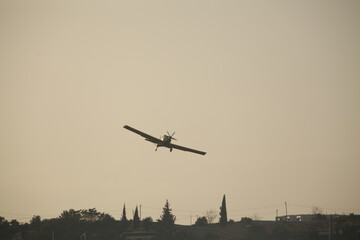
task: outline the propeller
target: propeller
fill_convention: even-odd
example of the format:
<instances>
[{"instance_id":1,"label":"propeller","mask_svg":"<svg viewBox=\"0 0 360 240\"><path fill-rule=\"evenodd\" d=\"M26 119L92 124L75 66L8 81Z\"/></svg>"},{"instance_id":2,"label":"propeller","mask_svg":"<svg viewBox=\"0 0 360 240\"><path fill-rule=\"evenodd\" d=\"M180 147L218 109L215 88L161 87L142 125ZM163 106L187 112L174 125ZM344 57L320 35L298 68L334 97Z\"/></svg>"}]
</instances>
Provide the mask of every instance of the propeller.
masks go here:
<instances>
[{"instance_id":1,"label":"propeller","mask_svg":"<svg viewBox=\"0 0 360 240\"><path fill-rule=\"evenodd\" d=\"M173 137L175 133L174 131L173 134L171 134L167 131L168 136L172 139L174 140L178 140Z\"/></svg>"}]
</instances>

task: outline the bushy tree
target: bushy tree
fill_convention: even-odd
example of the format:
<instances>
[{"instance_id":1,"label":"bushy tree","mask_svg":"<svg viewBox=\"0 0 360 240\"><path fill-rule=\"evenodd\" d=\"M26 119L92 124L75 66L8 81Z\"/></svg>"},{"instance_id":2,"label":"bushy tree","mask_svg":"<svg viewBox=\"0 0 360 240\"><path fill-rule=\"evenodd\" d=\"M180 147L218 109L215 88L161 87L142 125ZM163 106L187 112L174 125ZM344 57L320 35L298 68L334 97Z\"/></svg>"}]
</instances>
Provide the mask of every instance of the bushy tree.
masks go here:
<instances>
[{"instance_id":1,"label":"bushy tree","mask_svg":"<svg viewBox=\"0 0 360 240\"><path fill-rule=\"evenodd\" d=\"M311 214L315 215L322 214L323 214L323 209L320 207L315 205L313 206L312 206L311 210Z\"/></svg>"},{"instance_id":2,"label":"bushy tree","mask_svg":"<svg viewBox=\"0 0 360 240\"><path fill-rule=\"evenodd\" d=\"M19 227L20 223L15 219L11 220L10 223L11 227Z\"/></svg>"},{"instance_id":3,"label":"bushy tree","mask_svg":"<svg viewBox=\"0 0 360 240\"><path fill-rule=\"evenodd\" d=\"M30 220L30 224L33 230L36 230L34 231L38 232L40 227L41 221L41 217L39 216L32 216L34 217Z\"/></svg>"},{"instance_id":4,"label":"bushy tree","mask_svg":"<svg viewBox=\"0 0 360 240\"><path fill-rule=\"evenodd\" d=\"M85 222L90 223L95 222L100 220L101 213L96 210L96 208L92 208L92 209L85 210L81 210L80 212L81 216L81 220Z\"/></svg>"},{"instance_id":5,"label":"bushy tree","mask_svg":"<svg viewBox=\"0 0 360 240\"><path fill-rule=\"evenodd\" d=\"M116 224L116 220L110 215L105 213L101 213L100 217L99 218L99 223L103 225L103 226L110 227L114 226Z\"/></svg>"},{"instance_id":6,"label":"bushy tree","mask_svg":"<svg viewBox=\"0 0 360 240\"><path fill-rule=\"evenodd\" d=\"M10 239L12 233L10 224L4 217L0 217L0 239Z\"/></svg>"},{"instance_id":7,"label":"bushy tree","mask_svg":"<svg viewBox=\"0 0 360 240\"><path fill-rule=\"evenodd\" d=\"M200 217L196 220L195 225L198 226L204 226L208 224L208 221L206 217L204 216L202 217Z\"/></svg>"},{"instance_id":8,"label":"bushy tree","mask_svg":"<svg viewBox=\"0 0 360 240\"><path fill-rule=\"evenodd\" d=\"M252 221L254 221L250 218L246 217L242 217L240 222L246 224L247 225L252 224Z\"/></svg>"},{"instance_id":9,"label":"bushy tree","mask_svg":"<svg viewBox=\"0 0 360 240\"><path fill-rule=\"evenodd\" d=\"M59 217L60 220L69 223L74 224L79 222L81 218L81 211L79 210L69 209L71 210L67 210L63 211Z\"/></svg>"},{"instance_id":10,"label":"bushy tree","mask_svg":"<svg viewBox=\"0 0 360 240\"><path fill-rule=\"evenodd\" d=\"M207 220L207 222L211 224L212 222L213 224L218 215L216 211L217 210L210 209L206 211L205 216Z\"/></svg>"}]
</instances>

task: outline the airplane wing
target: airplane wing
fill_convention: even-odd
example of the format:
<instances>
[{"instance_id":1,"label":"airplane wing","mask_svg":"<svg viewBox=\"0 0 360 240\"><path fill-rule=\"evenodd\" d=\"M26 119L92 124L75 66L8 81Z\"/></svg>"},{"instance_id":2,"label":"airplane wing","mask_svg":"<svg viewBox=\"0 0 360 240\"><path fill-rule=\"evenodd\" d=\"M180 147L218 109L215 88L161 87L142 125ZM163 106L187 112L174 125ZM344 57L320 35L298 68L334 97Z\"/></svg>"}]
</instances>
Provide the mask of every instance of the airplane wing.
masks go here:
<instances>
[{"instance_id":1,"label":"airplane wing","mask_svg":"<svg viewBox=\"0 0 360 240\"><path fill-rule=\"evenodd\" d=\"M124 125L123 127L128 130L133 132L145 138L145 140L158 144L158 143L162 143L162 140L158 138L156 138L143 132L142 132L127 125Z\"/></svg>"},{"instance_id":2,"label":"airplane wing","mask_svg":"<svg viewBox=\"0 0 360 240\"><path fill-rule=\"evenodd\" d=\"M205 152L204 152L197 150L185 147L170 143L169 146L170 148L174 148L180 150L191 152L198 154L204 155L207 153Z\"/></svg>"}]
</instances>

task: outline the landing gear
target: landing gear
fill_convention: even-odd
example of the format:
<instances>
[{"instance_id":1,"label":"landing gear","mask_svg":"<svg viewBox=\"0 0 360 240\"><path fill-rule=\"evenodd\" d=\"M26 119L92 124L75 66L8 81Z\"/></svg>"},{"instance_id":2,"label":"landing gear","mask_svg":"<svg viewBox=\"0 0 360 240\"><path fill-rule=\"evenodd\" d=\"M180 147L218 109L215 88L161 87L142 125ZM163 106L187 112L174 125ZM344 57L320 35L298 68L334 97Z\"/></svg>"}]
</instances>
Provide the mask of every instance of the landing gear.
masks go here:
<instances>
[{"instance_id":1,"label":"landing gear","mask_svg":"<svg viewBox=\"0 0 360 240\"><path fill-rule=\"evenodd\" d=\"M172 150L174 149L170 148L170 152L172 152Z\"/></svg>"}]
</instances>

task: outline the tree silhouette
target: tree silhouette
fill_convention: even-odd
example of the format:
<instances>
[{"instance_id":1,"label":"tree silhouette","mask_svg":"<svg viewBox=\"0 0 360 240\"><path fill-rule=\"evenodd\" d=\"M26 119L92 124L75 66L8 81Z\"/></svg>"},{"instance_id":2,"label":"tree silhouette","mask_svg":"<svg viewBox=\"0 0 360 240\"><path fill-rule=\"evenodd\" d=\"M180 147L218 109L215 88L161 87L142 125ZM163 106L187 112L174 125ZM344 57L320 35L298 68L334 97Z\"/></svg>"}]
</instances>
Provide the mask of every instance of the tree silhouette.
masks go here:
<instances>
[{"instance_id":1,"label":"tree silhouette","mask_svg":"<svg viewBox=\"0 0 360 240\"><path fill-rule=\"evenodd\" d=\"M213 224L218 215L216 210L210 209L205 212L205 216L207 220L207 222L211 224L212 222Z\"/></svg>"},{"instance_id":2,"label":"tree silhouette","mask_svg":"<svg viewBox=\"0 0 360 240\"><path fill-rule=\"evenodd\" d=\"M120 222L121 220L121 225L123 229L126 229L127 227L128 222L126 214L126 208L124 203L122 216Z\"/></svg>"},{"instance_id":3,"label":"tree silhouette","mask_svg":"<svg viewBox=\"0 0 360 240\"><path fill-rule=\"evenodd\" d=\"M315 206L312 206L311 210L311 214L315 215L319 214L323 214L323 209L318 206L314 205Z\"/></svg>"},{"instance_id":4,"label":"tree silhouette","mask_svg":"<svg viewBox=\"0 0 360 240\"><path fill-rule=\"evenodd\" d=\"M39 216L32 216L34 217L30 220L30 224L33 230L36 230L34 231L38 232L40 227L41 221L41 217Z\"/></svg>"},{"instance_id":5,"label":"tree silhouette","mask_svg":"<svg viewBox=\"0 0 360 240\"><path fill-rule=\"evenodd\" d=\"M67 210L63 211L59 217L59 220L64 223L67 224L71 225L79 223L81 218L81 211L79 210L69 209L71 210Z\"/></svg>"},{"instance_id":6,"label":"tree silhouette","mask_svg":"<svg viewBox=\"0 0 360 240\"><path fill-rule=\"evenodd\" d=\"M222 204L220 208L220 223L222 226L226 226L227 224L227 214L226 205L226 201L225 194L223 197Z\"/></svg>"},{"instance_id":7,"label":"tree silhouette","mask_svg":"<svg viewBox=\"0 0 360 240\"><path fill-rule=\"evenodd\" d=\"M91 209L85 210L81 210L81 220L85 222L95 222L100 220L101 215L102 214L95 209L97 208L93 208Z\"/></svg>"},{"instance_id":8,"label":"tree silhouette","mask_svg":"<svg viewBox=\"0 0 360 240\"><path fill-rule=\"evenodd\" d=\"M144 230L149 230L151 228L153 221L154 220L150 217L147 217L143 219L142 222Z\"/></svg>"},{"instance_id":9,"label":"tree silhouette","mask_svg":"<svg viewBox=\"0 0 360 240\"><path fill-rule=\"evenodd\" d=\"M133 224L135 229L139 228L140 226L140 219L138 213L138 208L136 205L136 207L133 219Z\"/></svg>"},{"instance_id":10,"label":"tree silhouette","mask_svg":"<svg viewBox=\"0 0 360 240\"><path fill-rule=\"evenodd\" d=\"M85 231L89 239L119 239L119 237L125 230L121 227L119 228L118 222L109 214L96 212L96 209L80 210L75 210L71 209L62 212L59 217L50 219L41 219L40 216L33 216L29 223L20 223L16 220L9 221L0 216L0 240L5 239L17 239L16 236L24 235L24 239L33 240L46 240L51 238L52 234L59 240L78 239ZM152 224L151 217L144 218L141 223L144 231L157 232L158 240L204 239L208 240L215 239L286 239L296 233L299 239L319 239L317 230L321 225L328 226L327 215L320 215L324 221L309 221L296 228L292 228L279 222L267 223L266 226L261 224L253 224L250 218L243 217L241 221L243 229L246 225L246 231L231 231L218 229L220 225L215 225L201 229L201 231L206 234L200 238L196 236L192 230L188 231L184 226L175 231L175 218L169 204L167 200L157 224ZM334 229L342 229L344 234L334 237L340 240L353 239L356 234L357 228L360 222L360 215L351 214L347 216L340 216L334 220ZM196 222L196 226L202 226L206 224L206 217L200 217ZM226 200L224 196L221 208L224 214L226 211ZM36 222L41 222L40 227L36 229ZM131 231L136 231L137 229L130 228ZM230 225L232 220L226 221Z\"/></svg>"},{"instance_id":11,"label":"tree silhouette","mask_svg":"<svg viewBox=\"0 0 360 240\"><path fill-rule=\"evenodd\" d=\"M167 199L165 205L163 208L163 212L162 214L158 220L160 227L160 234L163 239L171 239L172 237L172 233L175 223L176 218L171 212L172 210L168 201Z\"/></svg>"},{"instance_id":12,"label":"tree silhouette","mask_svg":"<svg viewBox=\"0 0 360 240\"><path fill-rule=\"evenodd\" d=\"M240 222L248 225L252 223L253 220L250 218L246 217L242 217Z\"/></svg>"},{"instance_id":13,"label":"tree silhouette","mask_svg":"<svg viewBox=\"0 0 360 240\"><path fill-rule=\"evenodd\" d=\"M208 224L208 221L206 217L204 216L202 217L200 217L196 220L195 225L198 226L204 226Z\"/></svg>"}]
</instances>

